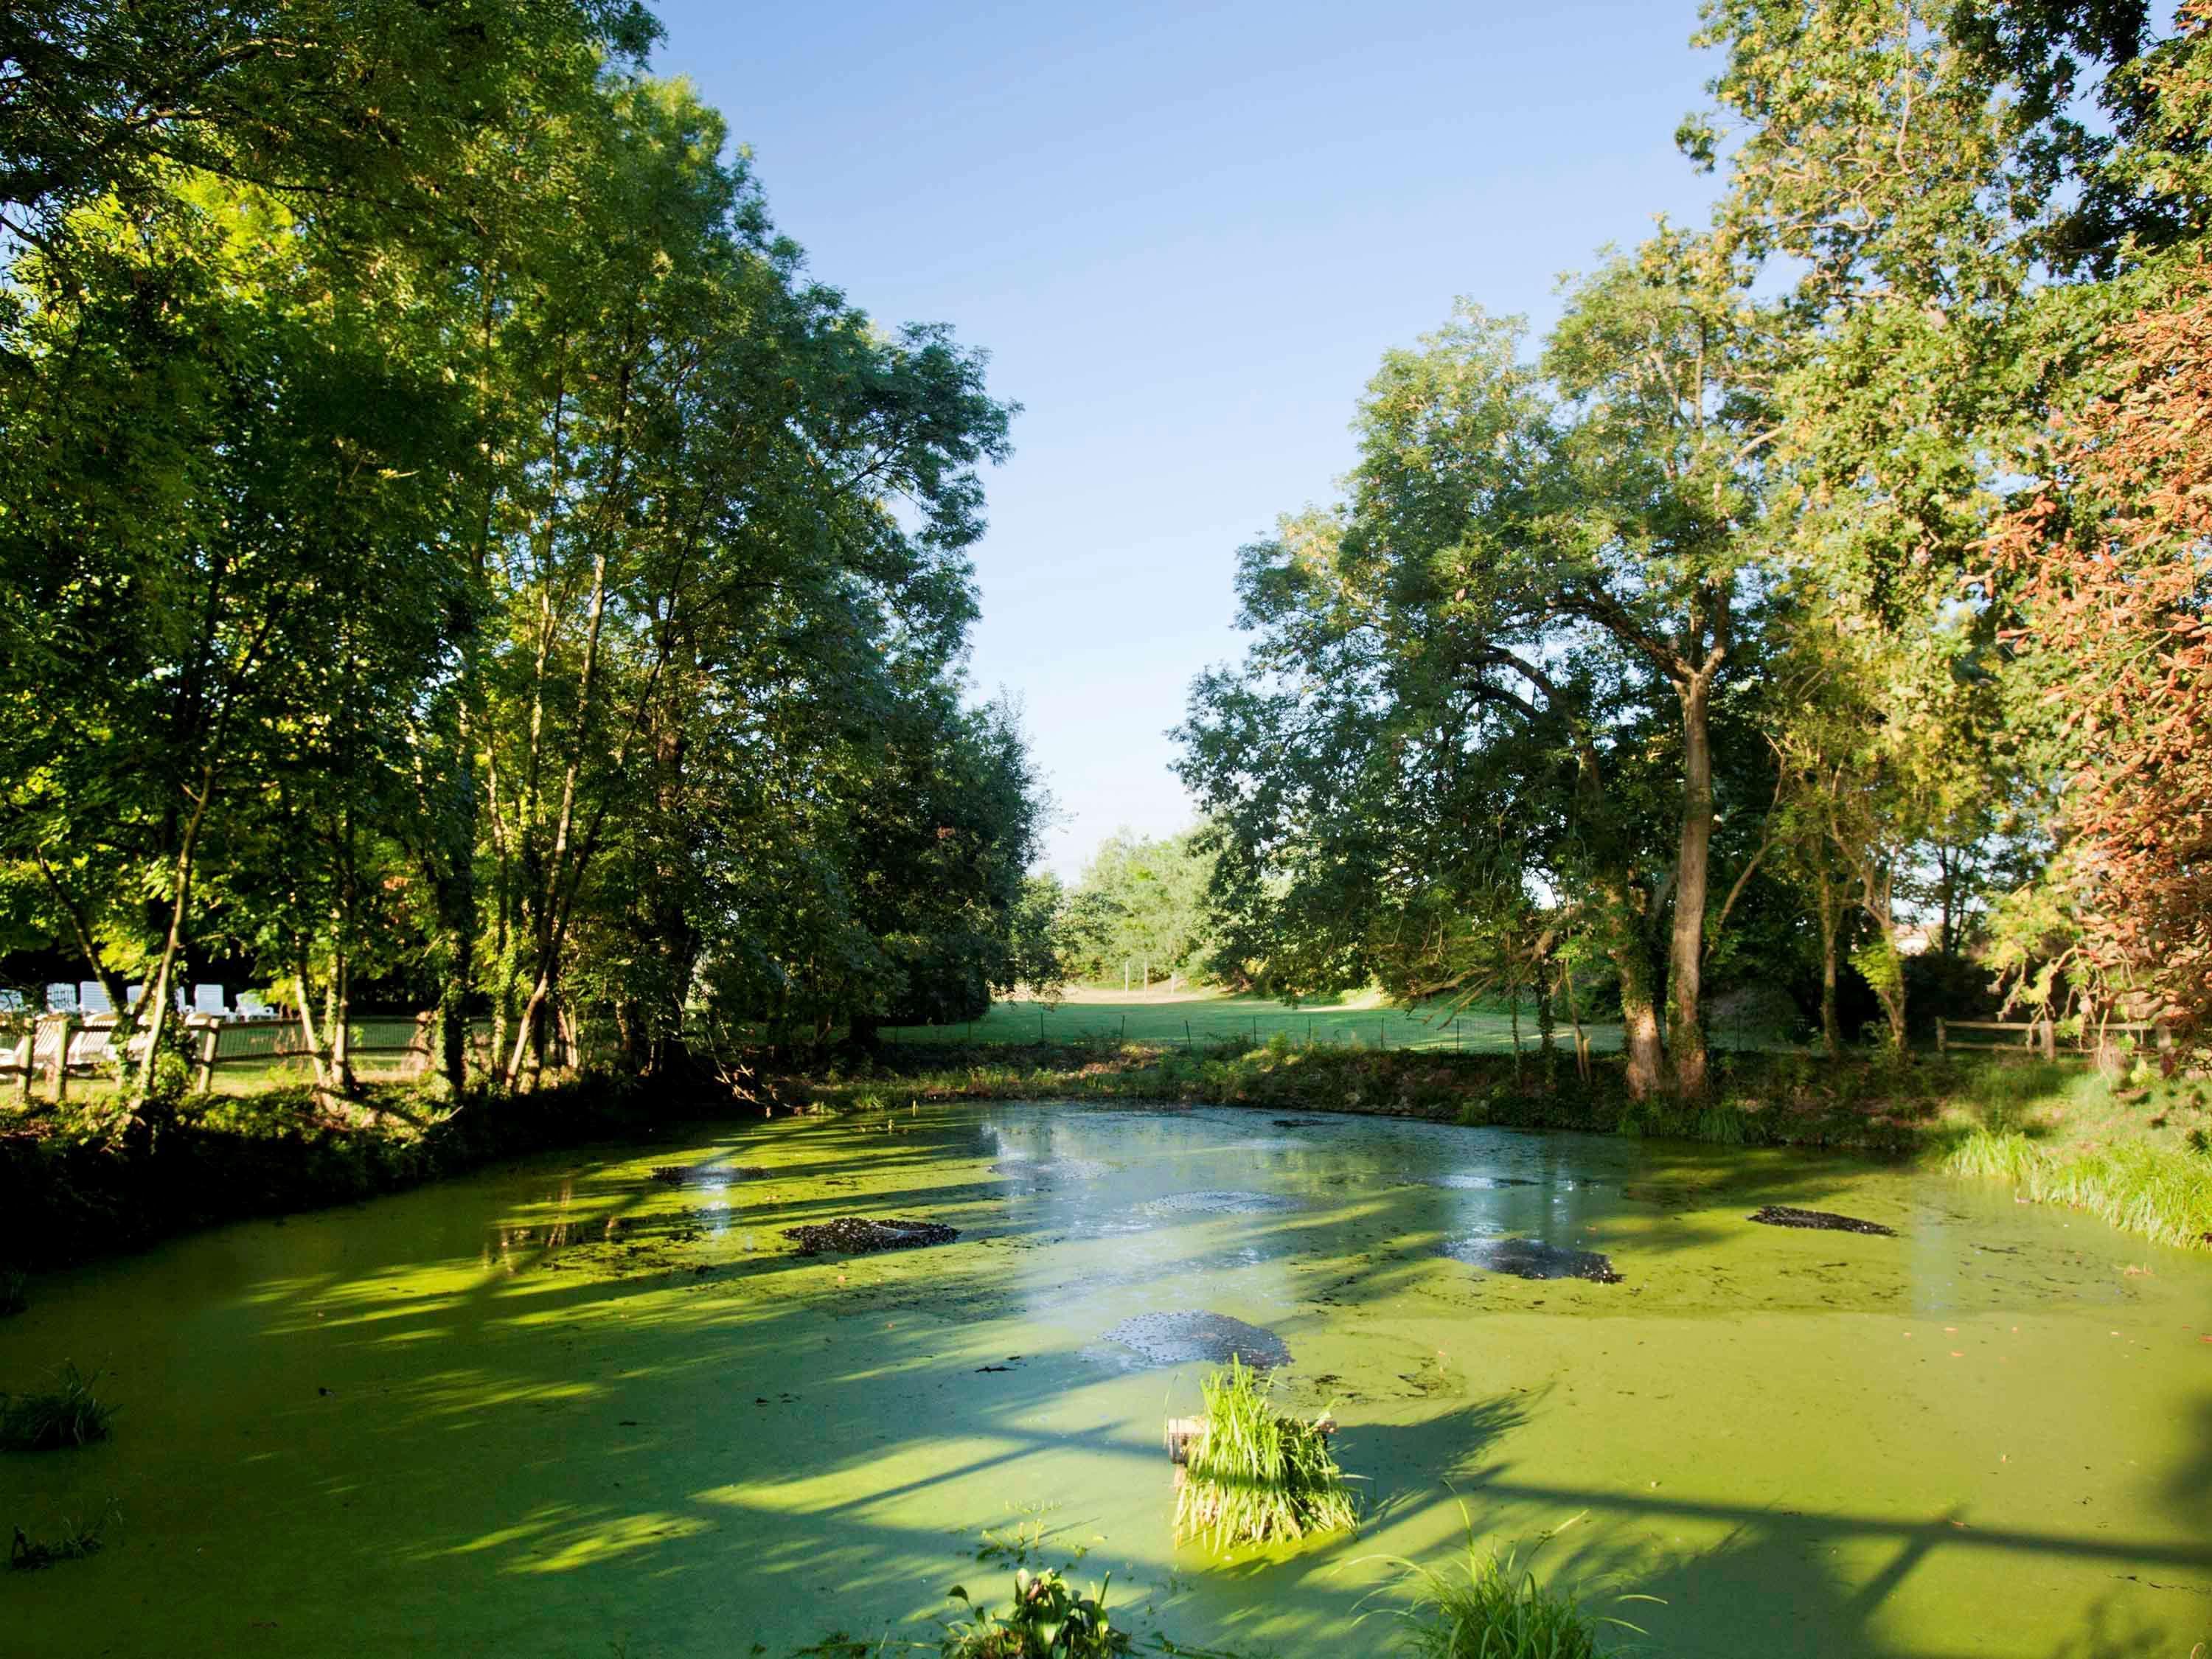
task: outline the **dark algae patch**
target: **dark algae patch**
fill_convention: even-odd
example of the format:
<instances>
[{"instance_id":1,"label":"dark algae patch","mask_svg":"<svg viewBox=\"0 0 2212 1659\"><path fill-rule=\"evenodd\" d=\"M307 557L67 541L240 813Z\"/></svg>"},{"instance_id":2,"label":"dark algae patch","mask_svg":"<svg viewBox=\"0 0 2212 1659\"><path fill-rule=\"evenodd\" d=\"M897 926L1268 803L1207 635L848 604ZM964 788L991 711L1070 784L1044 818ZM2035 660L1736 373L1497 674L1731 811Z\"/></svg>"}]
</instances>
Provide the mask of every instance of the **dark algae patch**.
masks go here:
<instances>
[{"instance_id":1,"label":"dark algae patch","mask_svg":"<svg viewBox=\"0 0 2212 1659\"><path fill-rule=\"evenodd\" d=\"M957 1239L957 1230L942 1224L895 1218L879 1220L854 1217L846 1217L823 1223L803 1224L782 1230L784 1236L798 1243L799 1255L812 1255L830 1252L860 1255L947 1243Z\"/></svg>"},{"instance_id":2,"label":"dark algae patch","mask_svg":"<svg viewBox=\"0 0 2212 1659\"><path fill-rule=\"evenodd\" d=\"M719 1187L739 1181L755 1181L766 1178L769 1172L763 1167L708 1164L700 1166L655 1165L650 1171L651 1180L670 1186L691 1185Z\"/></svg>"},{"instance_id":3,"label":"dark algae patch","mask_svg":"<svg viewBox=\"0 0 2212 1659\"><path fill-rule=\"evenodd\" d=\"M1455 1242L1445 1246L1445 1255L1492 1272L1537 1280L1572 1278L1607 1284L1622 1282L1623 1277L1606 1255L1556 1246L1526 1238L1482 1238Z\"/></svg>"},{"instance_id":4,"label":"dark algae patch","mask_svg":"<svg viewBox=\"0 0 2212 1659\"><path fill-rule=\"evenodd\" d=\"M1896 1237L1895 1230L1883 1224L1836 1213L1784 1206L1765 1206L1747 1218L1752 1222L1768 1225L1802 1229L1851 1232L1873 1236Z\"/></svg>"},{"instance_id":5,"label":"dark algae patch","mask_svg":"<svg viewBox=\"0 0 2212 1659\"><path fill-rule=\"evenodd\" d=\"M1171 1365L1195 1363L1225 1363L1234 1358L1254 1370L1269 1370L1289 1364L1291 1356L1286 1345L1273 1333L1229 1316L1208 1311L1148 1313L1129 1319L1106 1334L1107 1340L1127 1347L1153 1364Z\"/></svg>"}]
</instances>

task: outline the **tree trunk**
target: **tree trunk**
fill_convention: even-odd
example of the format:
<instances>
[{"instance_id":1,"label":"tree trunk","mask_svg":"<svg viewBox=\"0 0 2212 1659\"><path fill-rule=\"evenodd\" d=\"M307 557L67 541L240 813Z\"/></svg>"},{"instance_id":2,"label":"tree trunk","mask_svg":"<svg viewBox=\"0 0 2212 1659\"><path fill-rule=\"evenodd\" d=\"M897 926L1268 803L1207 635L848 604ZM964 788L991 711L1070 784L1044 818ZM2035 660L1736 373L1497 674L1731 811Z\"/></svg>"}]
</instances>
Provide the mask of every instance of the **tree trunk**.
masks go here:
<instances>
[{"instance_id":1,"label":"tree trunk","mask_svg":"<svg viewBox=\"0 0 2212 1659\"><path fill-rule=\"evenodd\" d=\"M203 768L200 787L188 817L173 867L169 922L156 971L148 989L149 1013L143 1054L131 1105L131 1116L142 1117L152 1094L161 1041L169 1018L173 980L188 910L198 839L214 791L213 768Z\"/></svg>"},{"instance_id":2,"label":"tree trunk","mask_svg":"<svg viewBox=\"0 0 2212 1659\"><path fill-rule=\"evenodd\" d=\"M1893 902L1893 873L1885 867L1879 870L1869 864L1863 877L1863 908L1875 927L1881 947L1880 972L1866 974L1876 994L1887 1022L1892 1047L1903 1054L1907 1042L1906 989Z\"/></svg>"},{"instance_id":3,"label":"tree trunk","mask_svg":"<svg viewBox=\"0 0 2212 1659\"><path fill-rule=\"evenodd\" d=\"M473 927L465 923L454 923L446 928L447 957L439 1005L441 1066L448 1086L457 1099L466 1091L467 1081L467 1003L473 972Z\"/></svg>"},{"instance_id":4,"label":"tree trunk","mask_svg":"<svg viewBox=\"0 0 2212 1659\"><path fill-rule=\"evenodd\" d=\"M1662 1042L1652 985L1652 972L1644 932L1630 901L1626 882L1615 878L1600 888L1600 910L1607 951L1619 974L1623 1018L1627 1088L1632 1098L1641 1100L1663 1090L1667 1084L1666 1054Z\"/></svg>"},{"instance_id":5,"label":"tree trunk","mask_svg":"<svg viewBox=\"0 0 2212 1659\"><path fill-rule=\"evenodd\" d=\"M1686 1098L1702 1098L1707 1087L1707 1058L1701 1015L1701 973L1714 812L1709 706L1710 674L1699 672L1680 688L1684 748L1685 787L1668 963L1667 1036L1678 1091Z\"/></svg>"},{"instance_id":6,"label":"tree trunk","mask_svg":"<svg viewBox=\"0 0 2212 1659\"><path fill-rule=\"evenodd\" d=\"M1840 1060L1842 1049L1838 1009L1838 996L1840 918L1833 891L1833 884L1825 868L1816 872L1819 923L1821 932L1823 975L1821 994L1821 1021L1824 1046L1831 1062Z\"/></svg>"}]
</instances>

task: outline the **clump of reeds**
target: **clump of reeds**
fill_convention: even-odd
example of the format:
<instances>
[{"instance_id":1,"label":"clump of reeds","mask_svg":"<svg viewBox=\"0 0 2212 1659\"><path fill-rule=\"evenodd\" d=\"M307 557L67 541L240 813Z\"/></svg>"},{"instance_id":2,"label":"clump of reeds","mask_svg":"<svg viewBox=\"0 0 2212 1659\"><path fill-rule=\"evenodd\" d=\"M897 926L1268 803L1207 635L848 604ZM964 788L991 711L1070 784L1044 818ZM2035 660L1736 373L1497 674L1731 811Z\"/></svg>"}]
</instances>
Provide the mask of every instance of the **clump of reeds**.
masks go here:
<instances>
[{"instance_id":1,"label":"clump of reeds","mask_svg":"<svg viewBox=\"0 0 2212 1659\"><path fill-rule=\"evenodd\" d=\"M1395 1613L1401 1631L1401 1650L1420 1659L1600 1659L1608 1650L1600 1639L1607 1627L1641 1637L1644 1632L1623 1620L1589 1613L1572 1595L1540 1584L1533 1571L1521 1565L1516 1555L1479 1542L1470 1523L1463 1556L1443 1571L1401 1561L1412 1605Z\"/></svg>"},{"instance_id":2,"label":"clump of reeds","mask_svg":"<svg viewBox=\"0 0 2212 1659\"><path fill-rule=\"evenodd\" d=\"M0 1317L22 1313L28 1306L28 1275L21 1270L12 1268L0 1268Z\"/></svg>"},{"instance_id":3,"label":"clump of reeds","mask_svg":"<svg viewBox=\"0 0 2212 1659\"><path fill-rule=\"evenodd\" d=\"M100 1374L82 1375L73 1363L64 1363L58 1376L58 1387L47 1391L20 1395L0 1395L0 1449L26 1451L48 1450L82 1445L107 1437L116 1407L99 1399L94 1389Z\"/></svg>"},{"instance_id":4,"label":"clump of reeds","mask_svg":"<svg viewBox=\"0 0 2212 1659\"><path fill-rule=\"evenodd\" d=\"M9 1568L18 1571L35 1571L60 1562L89 1558L102 1547L105 1530L116 1516L112 1502L105 1514L88 1522L65 1517L52 1536L32 1537L20 1526L14 1528L9 1559Z\"/></svg>"},{"instance_id":5,"label":"clump of reeds","mask_svg":"<svg viewBox=\"0 0 2212 1659\"><path fill-rule=\"evenodd\" d=\"M1203 1381L1204 1432L1190 1440L1173 1525L1176 1539L1198 1539L1217 1553L1243 1544L1276 1541L1355 1528L1357 1513L1344 1475L1331 1455L1328 1414L1309 1423L1273 1410L1267 1379L1232 1355L1229 1365Z\"/></svg>"}]
</instances>

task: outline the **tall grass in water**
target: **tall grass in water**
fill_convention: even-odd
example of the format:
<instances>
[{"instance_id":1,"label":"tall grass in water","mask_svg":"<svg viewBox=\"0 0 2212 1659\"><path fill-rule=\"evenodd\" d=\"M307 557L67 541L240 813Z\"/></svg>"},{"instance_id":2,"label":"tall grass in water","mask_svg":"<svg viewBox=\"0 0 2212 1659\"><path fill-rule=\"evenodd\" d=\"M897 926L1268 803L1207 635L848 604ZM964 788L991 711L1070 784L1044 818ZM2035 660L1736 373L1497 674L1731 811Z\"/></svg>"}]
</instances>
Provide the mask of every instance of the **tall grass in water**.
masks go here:
<instances>
[{"instance_id":1,"label":"tall grass in water","mask_svg":"<svg viewBox=\"0 0 2212 1659\"><path fill-rule=\"evenodd\" d=\"M0 1449L33 1451L79 1446L106 1437L115 1407L98 1399L92 1388L100 1375L83 1376L72 1363L65 1363L60 1371L58 1389L46 1392L15 1395L0 1395Z\"/></svg>"},{"instance_id":2,"label":"tall grass in water","mask_svg":"<svg viewBox=\"0 0 2212 1659\"><path fill-rule=\"evenodd\" d=\"M1572 1595L1541 1586L1533 1571L1521 1566L1515 1554L1479 1543L1469 1522L1463 1557L1447 1571L1400 1562L1405 1574L1400 1588L1410 1592L1412 1605L1394 1613L1401 1627L1401 1650L1421 1659L1601 1659L1609 1650L1600 1642L1605 1627L1641 1637L1642 1630L1620 1620L1589 1613Z\"/></svg>"},{"instance_id":3,"label":"tall grass in water","mask_svg":"<svg viewBox=\"0 0 2212 1659\"><path fill-rule=\"evenodd\" d=\"M1975 1129L1945 1159L1944 1171L1954 1176L2006 1181L2034 1201L2063 1204L2091 1212L2118 1228L2181 1249L2212 1245L2212 1158L2190 1149L2169 1149L2131 1140L2062 1154L2050 1152L2015 1131Z\"/></svg>"},{"instance_id":4,"label":"tall grass in water","mask_svg":"<svg viewBox=\"0 0 2212 1659\"><path fill-rule=\"evenodd\" d=\"M1279 1414L1271 1407L1269 1383L1233 1354L1227 1367L1202 1382L1206 1431L1190 1442L1173 1526L1176 1540L1199 1539L1217 1553L1242 1544L1299 1539L1311 1534L1354 1528L1357 1514L1345 1478L1329 1452L1327 1414L1310 1423Z\"/></svg>"}]
</instances>

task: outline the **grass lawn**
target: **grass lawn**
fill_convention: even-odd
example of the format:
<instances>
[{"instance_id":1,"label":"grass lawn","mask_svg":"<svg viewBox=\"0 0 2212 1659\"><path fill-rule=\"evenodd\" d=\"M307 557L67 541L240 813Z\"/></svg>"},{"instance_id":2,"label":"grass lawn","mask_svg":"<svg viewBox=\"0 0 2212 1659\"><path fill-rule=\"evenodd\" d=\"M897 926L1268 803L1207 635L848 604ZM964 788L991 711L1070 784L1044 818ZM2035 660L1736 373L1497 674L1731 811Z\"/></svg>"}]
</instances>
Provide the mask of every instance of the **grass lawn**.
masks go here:
<instances>
[{"instance_id":1,"label":"grass lawn","mask_svg":"<svg viewBox=\"0 0 2212 1659\"><path fill-rule=\"evenodd\" d=\"M1257 1048L1280 1034L1296 1046L1510 1053L1513 1019L1506 1008L1486 1005L1453 1016L1441 1002L1408 1012L1389 1004L1376 993L1365 993L1295 1006L1270 999L1207 989L1122 994L1076 988L1055 1006L1026 999L996 1001L984 1017L967 1025L884 1027L883 1036L902 1043L1024 1043L1073 1044L1098 1042L1204 1048L1236 1040ZM1620 1026L1585 1024L1593 1048L1603 1051L1619 1048ZM1534 1051L1539 1038L1532 1000L1521 1012L1521 1040L1525 1049ZM1559 1032L1560 1046L1571 1050L1571 1034L1562 1018Z\"/></svg>"}]
</instances>

